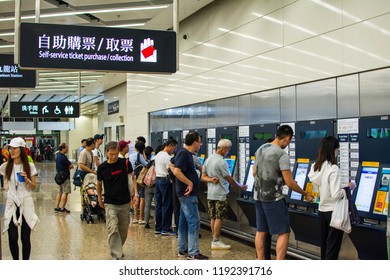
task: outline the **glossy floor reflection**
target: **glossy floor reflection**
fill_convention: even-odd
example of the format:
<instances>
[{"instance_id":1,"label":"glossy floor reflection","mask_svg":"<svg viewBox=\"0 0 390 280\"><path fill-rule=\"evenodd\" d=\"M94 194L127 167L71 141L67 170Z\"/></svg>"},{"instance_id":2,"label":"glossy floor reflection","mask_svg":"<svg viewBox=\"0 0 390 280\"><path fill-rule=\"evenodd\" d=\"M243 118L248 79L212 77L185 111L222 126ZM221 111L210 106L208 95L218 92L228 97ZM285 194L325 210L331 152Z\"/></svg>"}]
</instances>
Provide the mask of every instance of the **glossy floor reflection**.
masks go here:
<instances>
[{"instance_id":1,"label":"glossy floor reflection","mask_svg":"<svg viewBox=\"0 0 390 280\"><path fill-rule=\"evenodd\" d=\"M79 189L73 190L68 200L66 208L70 210L70 214L55 214L54 209L54 203L57 192L57 186L54 181L55 166L54 162L36 163L40 176L37 180L41 181L39 190L33 193L36 209L40 222L36 230L31 234L32 244L31 260L111 260L107 243L106 228L104 222L95 220L95 224L89 224L80 220L80 196ZM153 228L145 229L143 225L131 224L128 231L128 238L124 246L124 259L145 260L177 260L177 237L155 235ZM222 237L224 242L232 246L232 250L222 251L210 250L211 240L211 234L209 230L201 229L200 249L201 253L215 260L233 260L237 259L246 260L254 259L255 253L254 248L233 240L227 237ZM6 260L12 259L8 245L8 236L6 232L1 237L1 259ZM3 228L3 207L6 197L6 191L0 191L1 228Z\"/></svg>"}]
</instances>

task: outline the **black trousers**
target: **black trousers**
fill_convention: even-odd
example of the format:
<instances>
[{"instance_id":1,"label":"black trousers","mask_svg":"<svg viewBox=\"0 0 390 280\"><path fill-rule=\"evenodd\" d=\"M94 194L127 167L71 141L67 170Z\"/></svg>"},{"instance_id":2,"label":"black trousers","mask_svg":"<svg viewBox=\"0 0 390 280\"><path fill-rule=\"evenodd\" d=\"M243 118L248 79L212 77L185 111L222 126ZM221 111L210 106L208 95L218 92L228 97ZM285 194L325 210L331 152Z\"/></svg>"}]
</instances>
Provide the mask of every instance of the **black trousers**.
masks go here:
<instances>
[{"instance_id":1,"label":"black trousers","mask_svg":"<svg viewBox=\"0 0 390 280\"><path fill-rule=\"evenodd\" d=\"M319 211L320 224L321 232L321 260L337 260L339 253L343 237L344 232L335 228L331 227L330 228L330 224L332 212L323 212Z\"/></svg>"},{"instance_id":2,"label":"black trousers","mask_svg":"<svg viewBox=\"0 0 390 280\"><path fill-rule=\"evenodd\" d=\"M30 256L31 248L31 242L30 240L31 230L26 221L24 217L22 217L21 232L22 250L22 254L23 260L28 260ZM11 220L8 231L9 245L11 253L11 254L14 260L19 260L19 251L18 238L19 240L18 227L14 224L13 220ZM20 213L19 208L17 208L16 214L18 219L20 215Z\"/></svg>"}]
</instances>

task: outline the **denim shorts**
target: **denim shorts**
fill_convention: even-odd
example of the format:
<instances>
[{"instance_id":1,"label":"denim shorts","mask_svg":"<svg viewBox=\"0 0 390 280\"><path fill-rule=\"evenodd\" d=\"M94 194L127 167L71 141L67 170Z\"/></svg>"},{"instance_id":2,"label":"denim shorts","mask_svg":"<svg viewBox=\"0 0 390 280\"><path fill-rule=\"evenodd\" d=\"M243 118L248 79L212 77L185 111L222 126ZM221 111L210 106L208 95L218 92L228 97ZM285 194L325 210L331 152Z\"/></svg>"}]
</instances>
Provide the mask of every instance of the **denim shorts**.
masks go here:
<instances>
[{"instance_id":1,"label":"denim shorts","mask_svg":"<svg viewBox=\"0 0 390 280\"><path fill-rule=\"evenodd\" d=\"M258 232L268 232L272 235L277 234L290 233L290 224L288 208L285 199L278 200L280 201L266 202L256 201L256 228Z\"/></svg>"},{"instance_id":2,"label":"denim shorts","mask_svg":"<svg viewBox=\"0 0 390 280\"><path fill-rule=\"evenodd\" d=\"M137 184L138 193L140 198L145 198L145 187L141 186L142 185Z\"/></svg>"}]
</instances>

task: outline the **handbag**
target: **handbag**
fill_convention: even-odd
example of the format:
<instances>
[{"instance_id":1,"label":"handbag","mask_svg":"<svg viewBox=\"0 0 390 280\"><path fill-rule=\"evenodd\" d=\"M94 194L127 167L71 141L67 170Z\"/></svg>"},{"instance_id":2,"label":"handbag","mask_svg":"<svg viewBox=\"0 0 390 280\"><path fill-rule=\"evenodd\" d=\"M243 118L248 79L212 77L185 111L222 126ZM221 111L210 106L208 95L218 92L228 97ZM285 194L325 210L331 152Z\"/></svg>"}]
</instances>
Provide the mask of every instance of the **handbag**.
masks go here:
<instances>
[{"instance_id":1,"label":"handbag","mask_svg":"<svg viewBox=\"0 0 390 280\"><path fill-rule=\"evenodd\" d=\"M148 168L147 167L143 167L138 176L136 181L138 185L143 186L144 186L144 183L143 183L145 176L148 171Z\"/></svg>"},{"instance_id":2,"label":"handbag","mask_svg":"<svg viewBox=\"0 0 390 280\"><path fill-rule=\"evenodd\" d=\"M343 231L346 233L350 233L351 231L351 226L348 206L348 200L346 195L344 195L342 199L337 200L334 210L333 209L330 225L332 227Z\"/></svg>"},{"instance_id":3,"label":"handbag","mask_svg":"<svg viewBox=\"0 0 390 280\"><path fill-rule=\"evenodd\" d=\"M64 170L59 172L55 175L55 178L54 178L57 185L61 185L68 179L68 175L66 171Z\"/></svg>"}]
</instances>

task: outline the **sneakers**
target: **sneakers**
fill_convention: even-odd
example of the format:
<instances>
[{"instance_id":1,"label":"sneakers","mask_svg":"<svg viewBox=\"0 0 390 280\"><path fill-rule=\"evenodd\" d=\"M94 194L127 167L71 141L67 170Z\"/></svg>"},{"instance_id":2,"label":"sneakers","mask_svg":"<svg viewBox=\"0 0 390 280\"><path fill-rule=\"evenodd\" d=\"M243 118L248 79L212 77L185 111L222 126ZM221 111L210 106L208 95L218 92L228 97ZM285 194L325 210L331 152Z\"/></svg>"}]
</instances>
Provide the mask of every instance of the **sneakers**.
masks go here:
<instances>
[{"instance_id":1,"label":"sneakers","mask_svg":"<svg viewBox=\"0 0 390 280\"><path fill-rule=\"evenodd\" d=\"M138 220L134 219L133 218L132 224L138 224L140 222Z\"/></svg>"},{"instance_id":2,"label":"sneakers","mask_svg":"<svg viewBox=\"0 0 390 280\"><path fill-rule=\"evenodd\" d=\"M59 208L54 208L54 210L56 213L61 212L61 208L57 207Z\"/></svg>"},{"instance_id":3,"label":"sneakers","mask_svg":"<svg viewBox=\"0 0 390 280\"><path fill-rule=\"evenodd\" d=\"M211 249L214 250L229 250L231 249L231 245L227 245L225 244L220 240L216 241L212 241L211 245Z\"/></svg>"},{"instance_id":4,"label":"sneakers","mask_svg":"<svg viewBox=\"0 0 390 280\"><path fill-rule=\"evenodd\" d=\"M177 234L177 232L173 231L174 230L168 231L164 231L164 229L161 233L162 236L176 236Z\"/></svg>"},{"instance_id":5,"label":"sneakers","mask_svg":"<svg viewBox=\"0 0 390 280\"><path fill-rule=\"evenodd\" d=\"M143 220L139 220L138 223L141 224L145 224L145 221Z\"/></svg>"},{"instance_id":6,"label":"sneakers","mask_svg":"<svg viewBox=\"0 0 390 280\"><path fill-rule=\"evenodd\" d=\"M206 256L199 253L199 254L192 256L187 256L187 260L206 260L210 259Z\"/></svg>"},{"instance_id":7,"label":"sneakers","mask_svg":"<svg viewBox=\"0 0 390 280\"><path fill-rule=\"evenodd\" d=\"M56 211L68 214L71 212L69 210L65 208L61 209L62 208L57 208L58 210Z\"/></svg>"},{"instance_id":8,"label":"sneakers","mask_svg":"<svg viewBox=\"0 0 390 280\"><path fill-rule=\"evenodd\" d=\"M181 251L178 253L178 257L185 258L187 255L187 251Z\"/></svg>"},{"instance_id":9,"label":"sneakers","mask_svg":"<svg viewBox=\"0 0 390 280\"><path fill-rule=\"evenodd\" d=\"M161 234L161 231L155 230L155 234Z\"/></svg>"}]
</instances>

